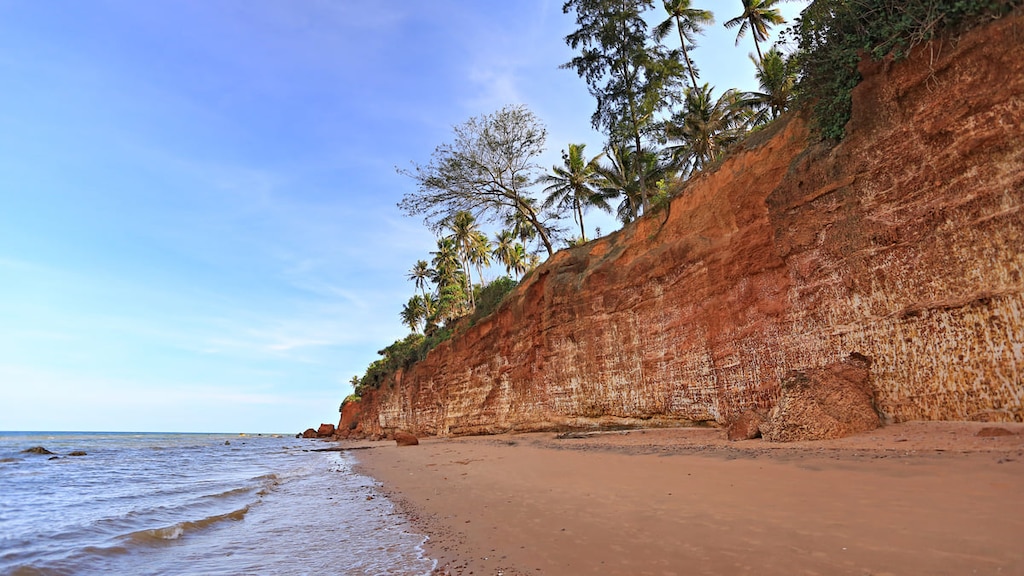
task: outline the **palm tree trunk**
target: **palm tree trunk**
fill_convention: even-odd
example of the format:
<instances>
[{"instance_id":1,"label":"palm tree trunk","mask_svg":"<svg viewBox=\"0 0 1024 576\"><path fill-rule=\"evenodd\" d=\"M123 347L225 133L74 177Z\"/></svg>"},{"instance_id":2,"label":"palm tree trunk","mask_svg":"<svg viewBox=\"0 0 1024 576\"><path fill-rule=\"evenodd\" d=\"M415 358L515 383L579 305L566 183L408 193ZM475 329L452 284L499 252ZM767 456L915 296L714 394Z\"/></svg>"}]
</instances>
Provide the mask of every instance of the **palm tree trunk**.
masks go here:
<instances>
[{"instance_id":1,"label":"palm tree trunk","mask_svg":"<svg viewBox=\"0 0 1024 576\"><path fill-rule=\"evenodd\" d=\"M583 218L583 214L581 202L575 202L576 206L576 210L578 215L578 221L580 226L581 232L581 237L583 242L586 242L585 230Z\"/></svg>"},{"instance_id":2,"label":"palm tree trunk","mask_svg":"<svg viewBox=\"0 0 1024 576\"><path fill-rule=\"evenodd\" d=\"M682 53L692 82L692 87L697 88L697 79L693 70L693 65L689 58L685 45L685 39L681 29L680 21L678 16L676 16L677 31L678 31L680 40Z\"/></svg>"}]
</instances>

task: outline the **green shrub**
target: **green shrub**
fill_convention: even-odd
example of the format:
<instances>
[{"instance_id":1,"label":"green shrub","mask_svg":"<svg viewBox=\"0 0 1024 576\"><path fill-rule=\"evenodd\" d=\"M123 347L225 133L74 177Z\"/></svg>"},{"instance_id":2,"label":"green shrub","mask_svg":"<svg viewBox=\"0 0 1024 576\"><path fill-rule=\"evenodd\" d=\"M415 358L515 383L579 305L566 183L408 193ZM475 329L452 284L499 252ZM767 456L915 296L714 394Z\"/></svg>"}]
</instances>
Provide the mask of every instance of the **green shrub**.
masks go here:
<instances>
[{"instance_id":1,"label":"green shrub","mask_svg":"<svg viewBox=\"0 0 1024 576\"><path fill-rule=\"evenodd\" d=\"M491 314L501 303L507 294L511 292L518 284L515 280L507 276L502 276L489 283L485 286L479 289L475 296L476 308L471 318L471 322L475 322Z\"/></svg>"},{"instance_id":2,"label":"green shrub","mask_svg":"<svg viewBox=\"0 0 1024 576\"><path fill-rule=\"evenodd\" d=\"M851 115L853 88L862 80L856 66L863 54L878 60L891 53L897 58L903 58L915 44L929 40L940 30L951 27L968 27L988 18L1004 15L1024 2L1019 0L815 0L804 11L791 31L798 43L796 58L799 74L797 89L800 100L813 106L813 119L820 136L829 139L841 139L845 134L845 126Z\"/></svg>"}]
</instances>

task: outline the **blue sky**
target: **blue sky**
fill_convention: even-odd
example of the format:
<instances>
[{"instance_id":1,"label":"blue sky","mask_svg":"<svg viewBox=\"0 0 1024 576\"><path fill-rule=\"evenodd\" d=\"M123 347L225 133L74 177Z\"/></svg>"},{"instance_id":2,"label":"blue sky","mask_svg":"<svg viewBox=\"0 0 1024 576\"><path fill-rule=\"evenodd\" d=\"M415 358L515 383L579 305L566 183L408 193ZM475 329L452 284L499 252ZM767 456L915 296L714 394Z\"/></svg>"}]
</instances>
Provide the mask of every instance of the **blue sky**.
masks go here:
<instances>
[{"instance_id":1,"label":"blue sky","mask_svg":"<svg viewBox=\"0 0 1024 576\"><path fill-rule=\"evenodd\" d=\"M594 103L573 71L557 69L573 55L561 39L573 29L573 17L561 14L561 1L416 0L398 3L312 0L85 0L78 2L0 1L0 363L0 430L97 430L293 432L337 419L337 406L378 350L407 333L397 314L413 290L406 271L433 248L434 240L418 219L404 218L395 205L414 186L394 168L428 160L432 149L449 138L451 126L509 104L525 104L549 127L548 152L541 163L550 167L568 142L585 142L595 154L603 142L588 126ZM750 37L734 47L734 34L720 26L740 4L736 2L694 2L716 12L717 22L694 53L705 80L720 88L754 88ZM590 215L587 222L610 231L614 221ZM789 17L799 12L796 3L783 7Z\"/></svg>"}]
</instances>

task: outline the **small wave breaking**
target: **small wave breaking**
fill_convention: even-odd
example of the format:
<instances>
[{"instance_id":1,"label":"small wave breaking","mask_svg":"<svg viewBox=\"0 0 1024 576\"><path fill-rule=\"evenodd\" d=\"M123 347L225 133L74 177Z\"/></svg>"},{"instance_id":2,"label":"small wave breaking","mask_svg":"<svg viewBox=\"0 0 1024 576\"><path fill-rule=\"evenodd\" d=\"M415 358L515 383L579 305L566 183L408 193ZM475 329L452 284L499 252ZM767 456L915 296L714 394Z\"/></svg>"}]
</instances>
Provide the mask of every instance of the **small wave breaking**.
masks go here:
<instances>
[{"instance_id":1,"label":"small wave breaking","mask_svg":"<svg viewBox=\"0 0 1024 576\"><path fill-rule=\"evenodd\" d=\"M250 510L250 506L246 505L242 508L222 514L215 515L196 520L180 522L173 525L159 528L142 530L127 534L124 539L129 542L144 545L158 544L163 542L177 540L189 533L199 531L219 523L227 521L241 521Z\"/></svg>"}]
</instances>

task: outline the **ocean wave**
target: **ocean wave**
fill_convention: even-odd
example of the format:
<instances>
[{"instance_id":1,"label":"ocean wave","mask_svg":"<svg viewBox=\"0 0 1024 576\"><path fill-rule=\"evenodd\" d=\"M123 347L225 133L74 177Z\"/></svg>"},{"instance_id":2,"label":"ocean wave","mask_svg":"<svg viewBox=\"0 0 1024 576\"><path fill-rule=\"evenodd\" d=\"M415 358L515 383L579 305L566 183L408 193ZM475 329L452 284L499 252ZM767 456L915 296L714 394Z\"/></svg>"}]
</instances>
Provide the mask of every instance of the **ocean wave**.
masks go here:
<instances>
[{"instance_id":1,"label":"ocean wave","mask_svg":"<svg viewBox=\"0 0 1024 576\"><path fill-rule=\"evenodd\" d=\"M196 520L180 522L170 526L137 531L124 536L123 540L134 544L145 545L151 545L178 539L188 533L201 530L225 521L241 521L250 510L250 506L246 505L242 508L222 514L215 515Z\"/></svg>"}]
</instances>

